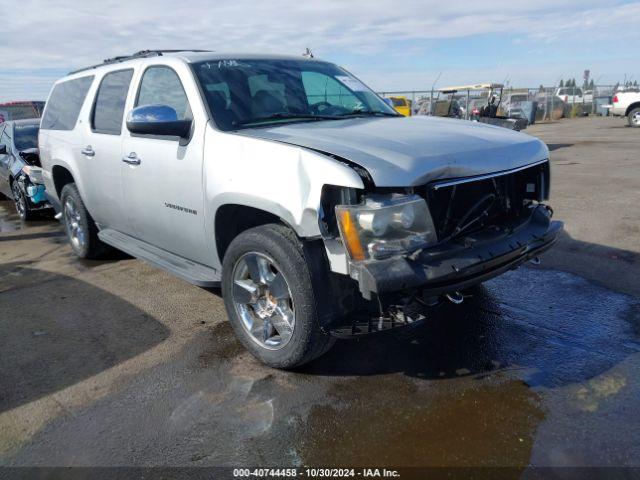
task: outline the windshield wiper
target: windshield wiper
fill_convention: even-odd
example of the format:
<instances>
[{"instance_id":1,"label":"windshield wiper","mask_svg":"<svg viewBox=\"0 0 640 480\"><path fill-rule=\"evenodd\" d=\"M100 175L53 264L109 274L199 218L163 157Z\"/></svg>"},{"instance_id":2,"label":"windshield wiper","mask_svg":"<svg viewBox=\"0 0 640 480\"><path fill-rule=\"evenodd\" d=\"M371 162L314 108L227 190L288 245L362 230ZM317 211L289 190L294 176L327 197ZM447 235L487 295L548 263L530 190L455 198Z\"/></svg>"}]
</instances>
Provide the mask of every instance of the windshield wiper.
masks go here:
<instances>
[{"instance_id":1,"label":"windshield wiper","mask_svg":"<svg viewBox=\"0 0 640 480\"><path fill-rule=\"evenodd\" d=\"M381 111L363 110L354 110L354 111L341 115L342 117L355 116L367 115L368 116L375 116L379 115L391 117L395 117L402 116L398 113L394 113Z\"/></svg>"},{"instance_id":2,"label":"windshield wiper","mask_svg":"<svg viewBox=\"0 0 640 480\"><path fill-rule=\"evenodd\" d=\"M341 117L326 115L311 114L299 113L275 113L268 116L254 118L239 122L235 122L237 126L243 126L260 123L267 122L271 120L306 119L314 120L325 119L338 119Z\"/></svg>"}]
</instances>

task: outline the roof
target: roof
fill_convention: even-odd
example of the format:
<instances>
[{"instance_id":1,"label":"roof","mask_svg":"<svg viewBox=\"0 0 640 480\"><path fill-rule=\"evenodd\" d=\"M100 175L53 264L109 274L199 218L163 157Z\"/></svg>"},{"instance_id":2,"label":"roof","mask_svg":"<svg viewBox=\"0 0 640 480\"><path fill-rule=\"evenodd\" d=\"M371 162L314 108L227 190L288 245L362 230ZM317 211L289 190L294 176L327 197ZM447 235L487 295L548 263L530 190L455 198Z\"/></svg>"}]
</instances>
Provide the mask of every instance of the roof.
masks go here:
<instances>
[{"instance_id":1,"label":"roof","mask_svg":"<svg viewBox=\"0 0 640 480\"><path fill-rule=\"evenodd\" d=\"M233 59L238 60L275 60L314 61L323 61L316 58L311 58L300 55L296 55L248 53L236 53L196 52L182 52L178 54L173 54L173 56L178 56L191 63L210 60L212 61L221 60L229 60Z\"/></svg>"},{"instance_id":2,"label":"roof","mask_svg":"<svg viewBox=\"0 0 640 480\"><path fill-rule=\"evenodd\" d=\"M490 89L503 88L503 84L493 83L479 83L481 84L467 85L458 86L444 87L437 90L443 92L459 91L474 90L486 90Z\"/></svg>"},{"instance_id":3,"label":"roof","mask_svg":"<svg viewBox=\"0 0 640 480\"><path fill-rule=\"evenodd\" d=\"M15 120L8 120L2 123L3 124L25 125L32 124L39 124L41 120L41 118L36 118L23 119Z\"/></svg>"},{"instance_id":4,"label":"roof","mask_svg":"<svg viewBox=\"0 0 640 480\"><path fill-rule=\"evenodd\" d=\"M161 57L178 57L189 63L204 61L233 60L295 60L318 61L312 58L302 56L265 54L237 53L219 53L211 51L201 50L142 50L131 55L121 56L105 59L102 63L89 66L70 72L70 74L73 74L110 65L122 63L137 59Z\"/></svg>"}]
</instances>

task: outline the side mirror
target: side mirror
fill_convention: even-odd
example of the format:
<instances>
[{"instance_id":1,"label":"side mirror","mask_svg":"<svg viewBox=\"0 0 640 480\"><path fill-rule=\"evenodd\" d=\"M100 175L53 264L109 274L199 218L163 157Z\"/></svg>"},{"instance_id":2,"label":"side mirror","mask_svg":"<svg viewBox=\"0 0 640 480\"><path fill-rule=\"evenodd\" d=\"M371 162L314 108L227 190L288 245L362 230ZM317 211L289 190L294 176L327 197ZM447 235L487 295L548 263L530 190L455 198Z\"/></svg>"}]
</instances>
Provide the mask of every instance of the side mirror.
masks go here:
<instances>
[{"instance_id":1,"label":"side mirror","mask_svg":"<svg viewBox=\"0 0 640 480\"><path fill-rule=\"evenodd\" d=\"M6 155L7 153L7 146L4 144L0 144L0 155Z\"/></svg>"},{"instance_id":2,"label":"side mirror","mask_svg":"<svg viewBox=\"0 0 640 480\"><path fill-rule=\"evenodd\" d=\"M179 120L176 111L171 107L164 105L148 105L135 108L128 114L126 124L128 129L132 134L150 135L178 137L184 139L189 138L192 124L192 119Z\"/></svg>"}]
</instances>

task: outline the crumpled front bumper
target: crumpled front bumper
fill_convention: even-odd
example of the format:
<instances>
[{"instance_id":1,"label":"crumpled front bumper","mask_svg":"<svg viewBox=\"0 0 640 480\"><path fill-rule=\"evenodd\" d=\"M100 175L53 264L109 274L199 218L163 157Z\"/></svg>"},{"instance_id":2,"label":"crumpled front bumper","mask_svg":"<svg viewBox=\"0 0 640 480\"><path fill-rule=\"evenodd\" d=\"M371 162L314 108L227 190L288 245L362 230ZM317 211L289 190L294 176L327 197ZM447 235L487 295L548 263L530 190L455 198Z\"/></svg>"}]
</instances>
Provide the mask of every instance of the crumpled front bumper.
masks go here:
<instances>
[{"instance_id":1,"label":"crumpled front bumper","mask_svg":"<svg viewBox=\"0 0 640 480\"><path fill-rule=\"evenodd\" d=\"M518 266L549 248L556 241L564 223L557 221L551 221L551 214L544 206L538 205L528 219L497 229L488 229L465 236L457 240L425 249L413 255L365 262L352 265L352 276L358 280L360 290L364 298L371 299L373 293L378 295L413 288L420 288L428 294L435 296L466 288L490 279Z\"/></svg>"}]
</instances>

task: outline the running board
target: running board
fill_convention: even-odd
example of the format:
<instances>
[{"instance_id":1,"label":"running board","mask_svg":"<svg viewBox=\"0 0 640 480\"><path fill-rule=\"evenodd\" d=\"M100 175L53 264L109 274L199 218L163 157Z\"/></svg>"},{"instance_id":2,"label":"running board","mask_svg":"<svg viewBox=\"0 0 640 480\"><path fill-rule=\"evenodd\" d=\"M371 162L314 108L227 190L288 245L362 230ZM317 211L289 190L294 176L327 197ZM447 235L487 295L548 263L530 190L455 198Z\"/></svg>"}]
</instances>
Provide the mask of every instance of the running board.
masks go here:
<instances>
[{"instance_id":1,"label":"running board","mask_svg":"<svg viewBox=\"0 0 640 480\"><path fill-rule=\"evenodd\" d=\"M221 279L219 274L215 269L189 260L135 238L112 229L105 229L98 232L98 236L101 241L137 258L160 268L192 284L203 287L218 287Z\"/></svg>"}]
</instances>

